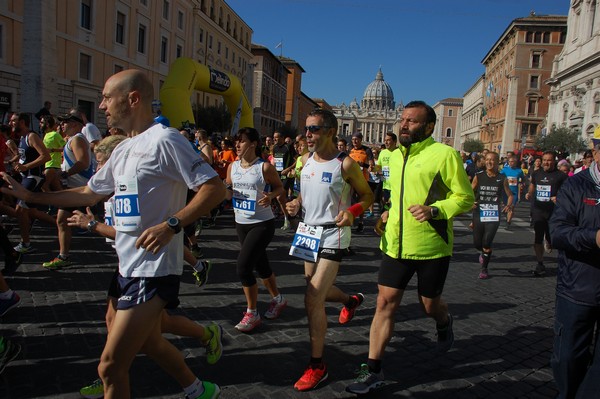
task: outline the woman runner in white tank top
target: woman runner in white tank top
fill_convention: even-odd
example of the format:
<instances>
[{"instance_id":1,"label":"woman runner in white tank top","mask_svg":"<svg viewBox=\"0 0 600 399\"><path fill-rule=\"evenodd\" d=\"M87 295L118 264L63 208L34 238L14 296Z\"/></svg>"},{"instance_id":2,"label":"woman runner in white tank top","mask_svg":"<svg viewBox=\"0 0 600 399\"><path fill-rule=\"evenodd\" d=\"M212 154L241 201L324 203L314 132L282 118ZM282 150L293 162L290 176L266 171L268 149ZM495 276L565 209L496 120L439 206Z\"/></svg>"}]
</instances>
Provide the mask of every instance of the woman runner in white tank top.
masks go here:
<instances>
[{"instance_id":1,"label":"woman runner in white tank top","mask_svg":"<svg viewBox=\"0 0 600 399\"><path fill-rule=\"evenodd\" d=\"M237 272L240 279L247 302L247 308L241 321L234 327L242 332L249 332L261 323L261 317L257 310L258 285L254 273L255 269L272 297L268 310L263 314L266 319L276 319L288 303L279 292L276 283L276 277L269 265L266 250L274 235L274 216L271 209L271 202L284 192L283 185L274 166L260 158L260 141L259 134L254 128L242 128L238 133L236 148L238 159L228 166L226 182L228 189L228 197L231 197L235 214L236 228L241 248L237 260ZM267 186L271 186L271 191L267 190Z\"/></svg>"}]
</instances>

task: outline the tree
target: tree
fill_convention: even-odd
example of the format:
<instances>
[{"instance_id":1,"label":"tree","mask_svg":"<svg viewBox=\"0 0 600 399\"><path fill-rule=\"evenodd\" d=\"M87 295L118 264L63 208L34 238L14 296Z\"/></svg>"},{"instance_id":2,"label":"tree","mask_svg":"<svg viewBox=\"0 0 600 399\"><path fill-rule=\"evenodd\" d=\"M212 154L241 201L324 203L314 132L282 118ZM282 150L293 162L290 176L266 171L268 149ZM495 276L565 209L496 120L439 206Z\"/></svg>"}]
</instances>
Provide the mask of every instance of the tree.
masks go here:
<instances>
[{"instance_id":1,"label":"tree","mask_svg":"<svg viewBox=\"0 0 600 399\"><path fill-rule=\"evenodd\" d=\"M232 126L231 115L224 103L218 106L198 107L196 108L194 113L197 127L205 129L208 133L209 136L215 133L226 133L227 136Z\"/></svg>"},{"instance_id":2,"label":"tree","mask_svg":"<svg viewBox=\"0 0 600 399\"><path fill-rule=\"evenodd\" d=\"M580 152L588 148L588 142L582 138L579 130L567 128L568 127L560 127L558 128L553 128L550 133L544 136L540 135L536 136L535 145L538 150L544 151L551 150L557 153L560 158L566 157L570 154Z\"/></svg>"},{"instance_id":3,"label":"tree","mask_svg":"<svg viewBox=\"0 0 600 399\"><path fill-rule=\"evenodd\" d=\"M484 146L483 142L478 139L475 139L467 138L463 144L463 151L470 153L475 152L479 152L483 151L484 147Z\"/></svg>"}]
</instances>

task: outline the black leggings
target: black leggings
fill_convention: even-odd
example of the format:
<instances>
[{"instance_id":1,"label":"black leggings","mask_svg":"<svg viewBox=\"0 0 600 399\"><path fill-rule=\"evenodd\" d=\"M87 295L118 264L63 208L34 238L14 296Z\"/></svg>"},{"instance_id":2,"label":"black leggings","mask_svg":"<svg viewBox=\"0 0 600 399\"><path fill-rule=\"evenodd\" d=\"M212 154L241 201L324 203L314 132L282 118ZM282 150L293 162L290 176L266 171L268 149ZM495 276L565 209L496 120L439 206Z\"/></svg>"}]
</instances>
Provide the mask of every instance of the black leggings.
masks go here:
<instances>
[{"instance_id":1,"label":"black leggings","mask_svg":"<svg viewBox=\"0 0 600 399\"><path fill-rule=\"evenodd\" d=\"M473 238L474 246L478 251L482 251L483 248L490 249L495 236L501 222L482 222L478 219L474 217L473 224Z\"/></svg>"},{"instance_id":2,"label":"black leggings","mask_svg":"<svg viewBox=\"0 0 600 399\"><path fill-rule=\"evenodd\" d=\"M255 269L260 278L265 279L271 276L273 273L268 260L266 250L274 235L274 218L268 221L251 224L236 224L236 230L241 247L237 260L237 273L243 286L247 288L256 284L256 279L253 272Z\"/></svg>"}]
</instances>

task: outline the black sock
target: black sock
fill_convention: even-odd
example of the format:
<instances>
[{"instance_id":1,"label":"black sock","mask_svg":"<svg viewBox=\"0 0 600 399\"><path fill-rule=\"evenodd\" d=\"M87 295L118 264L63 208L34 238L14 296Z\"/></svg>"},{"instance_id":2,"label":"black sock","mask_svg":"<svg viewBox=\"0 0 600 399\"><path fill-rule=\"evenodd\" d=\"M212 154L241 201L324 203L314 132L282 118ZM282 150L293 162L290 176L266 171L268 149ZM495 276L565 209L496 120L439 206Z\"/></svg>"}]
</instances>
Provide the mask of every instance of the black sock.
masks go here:
<instances>
[{"instance_id":1,"label":"black sock","mask_svg":"<svg viewBox=\"0 0 600 399\"><path fill-rule=\"evenodd\" d=\"M351 308L355 306L358 302L356 298L354 296L350 295L349 297L349 301L343 304L348 308Z\"/></svg>"},{"instance_id":2,"label":"black sock","mask_svg":"<svg viewBox=\"0 0 600 399\"><path fill-rule=\"evenodd\" d=\"M310 367L314 369L316 368L321 369L322 369L324 365L322 359L323 358L317 358L311 357L310 360Z\"/></svg>"},{"instance_id":3,"label":"black sock","mask_svg":"<svg viewBox=\"0 0 600 399\"><path fill-rule=\"evenodd\" d=\"M382 361L380 360L372 359L368 358L367 363L369 370L370 371L374 373L380 373L381 371L381 365Z\"/></svg>"},{"instance_id":4,"label":"black sock","mask_svg":"<svg viewBox=\"0 0 600 399\"><path fill-rule=\"evenodd\" d=\"M482 268L487 269L491 258L492 251L488 252L482 252L482 260L483 258Z\"/></svg>"}]
</instances>

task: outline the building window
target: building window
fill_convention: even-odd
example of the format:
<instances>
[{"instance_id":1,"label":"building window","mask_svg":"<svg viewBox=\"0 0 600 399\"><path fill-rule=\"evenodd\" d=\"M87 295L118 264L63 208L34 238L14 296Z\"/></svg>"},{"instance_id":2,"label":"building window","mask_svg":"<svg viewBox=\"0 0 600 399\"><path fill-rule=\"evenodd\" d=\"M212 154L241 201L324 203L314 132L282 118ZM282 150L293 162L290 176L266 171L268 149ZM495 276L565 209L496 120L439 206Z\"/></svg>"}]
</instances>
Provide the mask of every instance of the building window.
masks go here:
<instances>
[{"instance_id":1,"label":"building window","mask_svg":"<svg viewBox=\"0 0 600 399\"><path fill-rule=\"evenodd\" d=\"M537 124L527 123L523 123L522 125L521 138L529 136L533 136L536 134L537 130Z\"/></svg>"},{"instance_id":2,"label":"building window","mask_svg":"<svg viewBox=\"0 0 600 399\"><path fill-rule=\"evenodd\" d=\"M0 59L3 59L4 57L4 26L0 24Z\"/></svg>"},{"instance_id":3,"label":"building window","mask_svg":"<svg viewBox=\"0 0 600 399\"><path fill-rule=\"evenodd\" d=\"M114 66L114 71L113 73L115 74L124 70L124 66L116 64Z\"/></svg>"},{"instance_id":4,"label":"building window","mask_svg":"<svg viewBox=\"0 0 600 399\"><path fill-rule=\"evenodd\" d=\"M534 35L534 43L541 43L542 41L542 32L535 32Z\"/></svg>"},{"instance_id":5,"label":"building window","mask_svg":"<svg viewBox=\"0 0 600 399\"><path fill-rule=\"evenodd\" d=\"M182 47L181 45L177 45L176 50L176 58L178 58L182 57L183 53Z\"/></svg>"},{"instance_id":6,"label":"building window","mask_svg":"<svg viewBox=\"0 0 600 399\"><path fill-rule=\"evenodd\" d=\"M165 63L167 62L168 46L168 40L166 37L162 37L161 40L161 47L160 58L161 62Z\"/></svg>"},{"instance_id":7,"label":"building window","mask_svg":"<svg viewBox=\"0 0 600 399\"><path fill-rule=\"evenodd\" d=\"M145 53L146 33L146 28L144 25L140 24L138 28L138 43L137 50L138 52L143 54Z\"/></svg>"},{"instance_id":8,"label":"building window","mask_svg":"<svg viewBox=\"0 0 600 399\"><path fill-rule=\"evenodd\" d=\"M165 0L163 0L163 8L162 13L163 19L169 20L169 11L170 6L169 1Z\"/></svg>"},{"instance_id":9,"label":"building window","mask_svg":"<svg viewBox=\"0 0 600 399\"><path fill-rule=\"evenodd\" d=\"M541 78L537 75L534 75L530 76L529 88L532 89L539 89L539 78Z\"/></svg>"},{"instance_id":10,"label":"building window","mask_svg":"<svg viewBox=\"0 0 600 399\"><path fill-rule=\"evenodd\" d=\"M550 32L545 32L544 31L543 36L542 42L547 44L550 43Z\"/></svg>"},{"instance_id":11,"label":"building window","mask_svg":"<svg viewBox=\"0 0 600 399\"><path fill-rule=\"evenodd\" d=\"M534 42L533 41L533 32L526 32L526 35L525 42L530 43Z\"/></svg>"},{"instance_id":12,"label":"building window","mask_svg":"<svg viewBox=\"0 0 600 399\"><path fill-rule=\"evenodd\" d=\"M140 0L140 4L144 5L142 6L147 6L147 0Z\"/></svg>"},{"instance_id":13,"label":"building window","mask_svg":"<svg viewBox=\"0 0 600 399\"><path fill-rule=\"evenodd\" d=\"M564 104L563 107L563 124L566 124L568 120L569 107L568 104Z\"/></svg>"},{"instance_id":14,"label":"building window","mask_svg":"<svg viewBox=\"0 0 600 399\"><path fill-rule=\"evenodd\" d=\"M225 59L227 60L229 56L229 50L227 46L225 46Z\"/></svg>"},{"instance_id":15,"label":"building window","mask_svg":"<svg viewBox=\"0 0 600 399\"><path fill-rule=\"evenodd\" d=\"M203 41L204 33L202 28L199 28L199 42L202 43Z\"/></svg>"},{"instance_id":16,"label":"building window","mask_svg":"<svg viewBox=\"0 0 600 399\"><path fill-rule=\"evenodd\" d=\"M80 52L79 59L79 78L82 79L87 80L91 80L91 56L87 54L81 53Z\"/></svg>"},{"instance_id":17,"label":"building window","mask_svg":"<svg viewBox=\"0 0 600 399\"><path fill-rule=\"evenodd\" d=\"M598 93L594 96L594 103L593 114L596 115L600 114L600 94L599 96ZM0 31L1 33L1 29Z\"/></svg>"},{"instance_id":18,"label":"building window","mask_svg":"<svg viewBox=\"0 0 600 399\"><path fill-rule=\"evenodd\" d=\"M450 109L448 111L448 116L451 117L453 116L453 111L454 110Z\"/></svg>"},{"instance_id":19,"label":"building window","mask_svg":"<svg viewBox=\"0 0 600 399\"><path fill-rule=\"evenodd\" d=\"M80 8L81 15L80 26L85 29L90 30L91 30L92 10L92 0L81 0L81 10Z\"/></svg>"},{"instance_id":20,"label":"building window","mask_svg":"<svg viewBox=\"0 0 600 399\"><path fill-rule=\"evenodd\" d=\"M211 35L209 35L208 38L208 48L211 49L212 49L213 36Z\"/></svg>"},{"instance_id":21,"label":"building window","mask_svg":"<svg viewBox=\"0 0 600 399\"><path fill-rule=\"evenodd\" d=\"M529 116L533 116L537 115L537 103L538 103L537 99L530 98L528 99L527 108L527 115Z\"/></svg>"},{"instance_id":22,"label":"building window","mask_svg":"<svg viewBox=\"0 0 600 399\"><path fill-rule=\"evenodd\" d=\"M217 54L221 54L221 43L222 42L218 41L217 46Z\"/></svg>"},{"instance_id":23,"label":"building window","mask_svg":"<svg viewBox=\"0 0 600 399\"><path fill-rule=\"evenodd\" d=\"M97 109L96 105L93 102L89 101L82 100L78 100L77 104L77 108L81 111L86 115L89 122L93 123L95 119L95 109Z\"/></svg>"},{"instance_id":24,"label":"building window","mask_svg":"<svg viewBox=\"0 0 600 399\"><path fill-rule=\"evenodd\" d=\"M446 136L447 138L451 138L452 136L452 128L447 128L446 131Z\"/></svg>"},{"instance_id":25,"label":"building window","mask_svg":"<svg viewBox=\"0 0 600 399\"><path fill-rule=\"evenodd\" d=\"M535 68L536 69L541 68L541 54L539 53L532 53L531 60L531 68Z\"/></svg>"},{"instance_id":26,"label":"building window","mask_svg":"<svg viewBox=\"0 0 600 399\"><path fill-rule=\"evenodd\" d=\"M120 44L124 44L124 38L125 30L126 18L125 14L121 13L122 12L117 12L116 30L115 35L115 41Z\"/></svg>"},{"instance_id":27,"label":"building window","mask_svg":"<svg viewBox=\"0 0 600 399\"><path fill-rule=\"evenodd\" d=\"M178 13L177 24L179 29L182 30L184 29L184 15L182 11L178 11Z\"/></svg>"}]
</instances>

